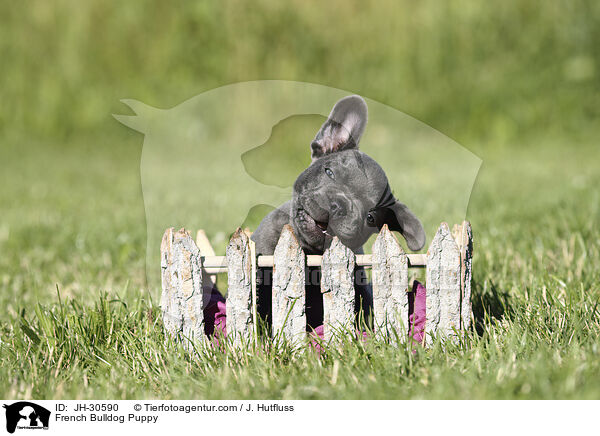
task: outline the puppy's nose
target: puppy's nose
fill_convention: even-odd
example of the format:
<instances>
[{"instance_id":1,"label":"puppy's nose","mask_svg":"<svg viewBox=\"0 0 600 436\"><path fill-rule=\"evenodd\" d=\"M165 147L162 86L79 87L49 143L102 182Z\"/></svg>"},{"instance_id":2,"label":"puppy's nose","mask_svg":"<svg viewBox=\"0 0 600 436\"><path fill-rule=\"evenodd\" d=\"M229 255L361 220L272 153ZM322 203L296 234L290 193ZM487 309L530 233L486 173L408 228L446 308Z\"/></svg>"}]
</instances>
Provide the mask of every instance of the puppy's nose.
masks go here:
<instances>
[{"instance_id":1,"label":"puppy's nose","mask_svg":"<svg viewBox=\"0 0 600 436\"><path fill-rule=\"evenodd\" d=\"M342 205L342 204L337 201L332 201L329 206L330 210L330 214L335 216L335 215L339 216L343 214L344 213L344 209Z\"/></svg>"}]
</instances>

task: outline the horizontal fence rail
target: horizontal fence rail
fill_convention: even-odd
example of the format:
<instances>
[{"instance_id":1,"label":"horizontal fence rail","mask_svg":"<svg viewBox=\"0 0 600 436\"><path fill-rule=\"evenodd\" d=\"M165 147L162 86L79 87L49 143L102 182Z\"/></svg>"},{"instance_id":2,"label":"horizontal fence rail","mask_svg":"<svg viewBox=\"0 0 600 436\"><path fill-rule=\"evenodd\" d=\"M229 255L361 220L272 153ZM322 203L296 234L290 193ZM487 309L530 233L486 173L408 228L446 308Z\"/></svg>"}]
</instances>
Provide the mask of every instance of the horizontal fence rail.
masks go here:
<instances>
[{"instance_id":1,"label":"horizontal fence rail","mask_svg":"<svg viewBox=\"0 0 600 436\"><path fill-rule=\"evenodd\" d=\"M228 270L228 265L226 256L220 256L210 255L201 257L203 268L210 274L226 273ZM410 268L426 268L427 258L426 254L407 254L408 264ZM358 254L356 257L356 266L360 266L368 268L372 267L372 254ZM257 267L261 268L266 267L273 267L274 263L274 256L270 255L259 255L257 259ZM311 267L322 267L322 255L306 255L306 266Z\"/></svg>"},{"instance_id":2,"label":"horizontal fence rail","mask_svg":"<svg viewBox=\"0 0 600 436\"><path fill-rule=\"evenodd\" d=\"M465 221L451 230L445 222L440 225L426 254L406 254L392 232L384 225L374 242L372 254L355 254L335 237L323 255L305 255L290 226L284 226L273 256L257 256L249 232L239 229L232 235L224 256L216 256L203 230L198 231L196 242L184 228L176 232L171 228L166 230L161 247L162 291L161 304L165 329L170 334L203 340L203 308L210 296L202 290L211 290L216 282L216 274L227 273L228 288L226 308L227 332L235 345L257 341L256 277L258 268L273 268L272 299L272 331L274 337L283 339L293 344L300 344L306 338L305 273L307 267L320 267L324 314L323 326L325 341L332 340L337 330L351 335L355 314L354 272L356 267L370 268L372 272L373 306L373 320L376 337L393 341L407 337L409 326L409 268L426 268L426 300L425 343L431 343L436 336L454 338L471 326L471 290L473 238L470 222Z\"/></svg>"}]
</instances>

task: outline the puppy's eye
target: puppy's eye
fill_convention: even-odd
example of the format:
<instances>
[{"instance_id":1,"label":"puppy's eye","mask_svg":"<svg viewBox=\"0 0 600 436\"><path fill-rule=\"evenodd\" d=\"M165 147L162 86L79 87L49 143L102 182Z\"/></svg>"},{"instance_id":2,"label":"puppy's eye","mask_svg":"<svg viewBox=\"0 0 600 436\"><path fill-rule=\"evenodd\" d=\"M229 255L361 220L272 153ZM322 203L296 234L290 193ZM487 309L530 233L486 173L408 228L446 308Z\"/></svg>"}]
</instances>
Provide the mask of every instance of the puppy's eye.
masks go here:
<instances>
[{"instance_id":1,"label":"puppy's eye","mask_svg":"<svg viewBox=\"0 0 600 436\"><path fill-rule=\"evenodd\" d=\"M373 213L371 212L369 212L366 219L368 224L368 225L373 226L375 225L375 218Z\"/></svg>"},{"instance_id":2,"label":"puppy's eye","mask_svg":"<svg viewBox=\"0 0 600 436\"><path fill-rule=\"evenodd\" d=\"M335 177L333 171L329 168L325 168L325 172L327 176L333 180L335 179Z\"/></svg>"}]
</instances>

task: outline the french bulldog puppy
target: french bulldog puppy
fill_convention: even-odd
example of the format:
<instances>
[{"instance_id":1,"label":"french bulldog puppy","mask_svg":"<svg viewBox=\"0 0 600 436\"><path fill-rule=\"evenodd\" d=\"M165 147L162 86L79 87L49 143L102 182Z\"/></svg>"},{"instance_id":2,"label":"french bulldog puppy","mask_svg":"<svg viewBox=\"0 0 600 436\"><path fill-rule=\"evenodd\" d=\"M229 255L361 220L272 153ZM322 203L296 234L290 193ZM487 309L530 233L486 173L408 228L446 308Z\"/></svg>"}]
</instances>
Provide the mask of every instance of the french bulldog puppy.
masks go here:
<instances>
[{"instance_id":1,"label":"french bulldog puppy","mask_svg":"<svg viewBox=\"0 0 600 436\"><path fill-rule=\"evenodd\" d=\"M264 218L252 236L259 254L272 255L284 225L290 223L306 254L322 254L332 236L337 236L342 243L358 253L365 242L385 224L393 231L399 231L406 240L408 247L415 252L425 245L425 233L421 222L408 208L393 197L387 178L383 170L374 160L357 149L367 121L367 105L361 97L355 95L344 98L337 102L328 118L311 143L312 163L294 182L292 200L285 203Z\"/></svg>"},{"instance_id":2,"label":"french bulldog puppy","mask_svg":"<svg viewBox=\"0 0 600 436\"><path fill-rule=\"evenodd\" d=\"M289 223L306 254L322 254L334 236L356 253L362 253L362 245L386 223L391 231L398 231L405 239L409 248L414 251L424 247L426 236L421 222L406 206L395 199L391 191L386 174L374 160L357 149L367 122L367 104L361 97L354 95L343 98L335 104L328 118L317 133L311 144L312 164L302 172L294 183L292 199L266 216L251 237L256 245L257 254L272 255L284 225ZM357 284L357 290L363 302L363 308L367 309L372 301L369 286L364 284L364 270L357 269L357 275L362 276L362 284ZM263 280L262 292L270 292L265 287L267 281ZM307 307L310 298L307 288Z\"/></svg>"}]
</instances>

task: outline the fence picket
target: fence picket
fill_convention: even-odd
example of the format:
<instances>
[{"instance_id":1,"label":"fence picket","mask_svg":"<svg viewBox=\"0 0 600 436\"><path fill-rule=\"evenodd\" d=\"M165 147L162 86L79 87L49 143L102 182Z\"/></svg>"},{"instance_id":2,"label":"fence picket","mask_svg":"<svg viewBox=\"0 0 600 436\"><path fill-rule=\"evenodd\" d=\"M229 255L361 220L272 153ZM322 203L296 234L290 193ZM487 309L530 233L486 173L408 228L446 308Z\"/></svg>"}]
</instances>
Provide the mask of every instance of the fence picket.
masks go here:
<instances>
[{"instance_id":1,"label":"fence picket","mask_svg":"<svg viewBox=\"0 0 600 436\"><path fill-rule=\"evenodd\" d=\"M426 314L426 342L431 344L431 334L453 336L455 330L460 330L460 255L458 247L446 223L442 223L439 228L427 252L427 261L426 284L427 291Z\"/></svg>"},{"instance_id":2,"label":"fence picket","mask_svg":"<svg viewBox=\"0 0 600 436\"><path fill-rule=\"evenodd\" d=\"M163 236L161 247L162 291L161 304L164 326L168 333L175 335L182 334L189 339L204 340L203 300L201 258L201 253L188 232L184 229L174 232L174 228L169 228Z\"/></svg>"},{"instance_id":3,"label":"fence picket","mask_svg":"<svg viewBox=\"0 0 600 436\"><path fill-rule=\"evenodd\" d=\"M274 336L278 334L295 345L301 344L306 335L305 292L305 258L304 253L297 240L291 227L287 224L283 229L274 252L273 283L272 290L272 330Z\"/></svg>"},{"instance_id":4,"label":"fence picket","mask_svg":"<svg viewBox=\"0 0 600 436\"><path fill-rule=\"evenodd\" d=\"M461 266L460 271L461 303L461 329L465 330L470 327L472 313L471 300L472 259L473 251L473 237L471 225L469 221L463 221L462 225L455 225L455 237L460 253L460 262Z\"/></svg>"},{"instance_id":5,"label":"fence picket","mask_svg":"<svg viewBox=\"0 0 600 436\"><path fill-rule=\"evenodd\" d=\"M252 277L252 257L249 238L239 227L231 238L226 250L226 255L228 267L228 286L226 312L227 326L227 334L233 338L233 343L238 346L244 343L251 343L255 327L254 322L255 317L254 313Z\"/></svg>"},{"instance_id":6,"label":"fence picket","mask_svg":"<svg viewBox=\"0 0 600 436\"><path fill-rule=\"evenodd\" d=\"M335 236L323 256L306 256L290 226L284 226L273 256L257 257L248 233L237 228L226 249L226 256L216 256L203 231L198 231L198 244L184 228L176 232L171 227L165 231L161 244L161 274L162 284L161 307L165 330L171 335L204 340L203 308L215 283L215 273L224 271L228 272L228 291L226 309L228 335L236 346L257 339L256 286L256 268L273 265L272 310L272 324L274 337L279 331L283 339L299 345L306 336L306 305L305 274L307 266L321 264L321 292L323 296L324 336L326 341L330 341L337 329L352 333L355 316L355 266L372 267L374 328L378 339L401 337L408 330L408 267L426 266L426 343L431 344L432 335L455 337L457 331L468 329L472 321L471 294L473 244L472 228L467 220L460 225L455 225L451 233L446 222L440 225L426 255L406 255L392 232L384 225L374 243L372 255L356 255Z\"/></svg>"},{"instance_id":7,"label":"fence picket","mask_svg":"<svg viewBox=\"0 0 600 436\"><path fill-rule=\"evenodd\" d=\"M401 337L407 333L408 329L408 261L405 253L388 227L384 225L374 243L372 249L372 275L374 326L378 338L382 339L386 337L392 339L397 335Z\"/></svg>"},{"instance_id":8,"label":"fence picket","mask_svg":"<svg viewBox=\"0 0 600 436\"><path fill-rule=\"evenodd\" d=\"M324 252L322 260L321 291L323 295L324 317L324 338L327 342L332 338L333 332L339 329L350 331L354 318L355 298L354 279L355 257L354 253L340 242L338 238L334 237L329 248Z\"/></svg>"}]
</instances>

